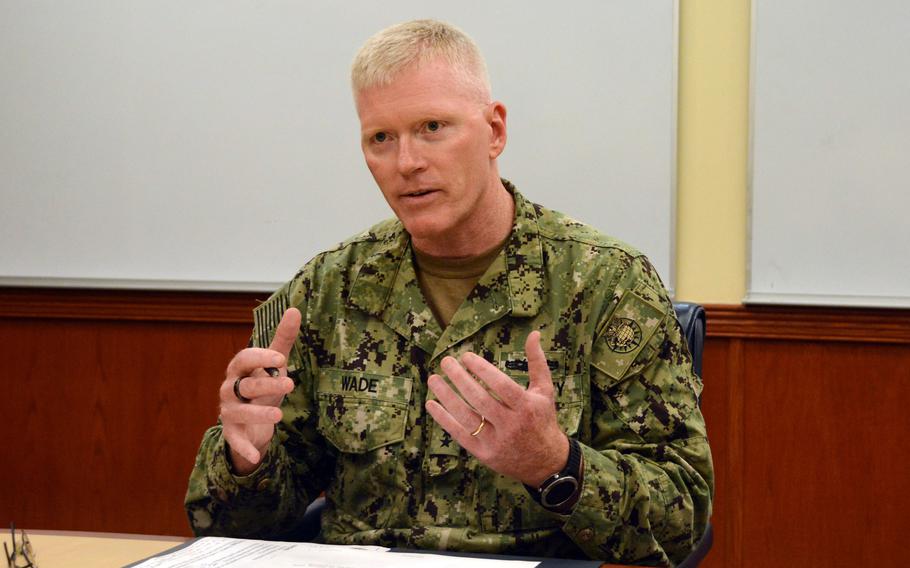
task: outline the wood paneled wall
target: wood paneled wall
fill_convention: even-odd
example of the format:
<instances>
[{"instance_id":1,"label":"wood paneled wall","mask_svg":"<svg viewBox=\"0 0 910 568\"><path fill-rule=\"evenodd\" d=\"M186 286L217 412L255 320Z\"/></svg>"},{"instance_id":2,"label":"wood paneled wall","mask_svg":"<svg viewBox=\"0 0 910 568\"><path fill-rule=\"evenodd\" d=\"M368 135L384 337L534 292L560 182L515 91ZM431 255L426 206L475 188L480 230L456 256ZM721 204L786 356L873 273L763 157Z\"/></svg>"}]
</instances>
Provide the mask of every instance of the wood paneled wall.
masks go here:
<instances>
[{"instance_id":1,"label":"wood paneled wall","mask_svg":"<svg viewBox=\"0 0 910 568\"><path fill-rule=\"evenodd\" d=\"M247 344L254 298L248 295L36 290L0 290L0 350L4 371L0 379L0 413L4 428L0 474L0 524L13 520L21 527L182 535L191 535L181 504L202 432L217 420L217 394L228 359Z\"/></svg>"},{"instance_id":2,"label":"wood paneled wall","mask_svg":"<svg viewBox=\"0 0 910 568\"><path fill-rule=\"evenodd\" d=\"M706 567L744 566L903 566L907 560L902 541L904 515L910 508L910 497L903 489L910 477L910 412L910 310L815 309L774 307L752 309L708 306L708 338L704 359L705 390L703 408L708 425L717 476L714 522L716 541Z\"/></svg>"},{"instance_id":3,"label":"wood paneled wall","mask_svg":"<svg viewBox=\"0 0 910 568\"><path fill-rule=\"evenodd\" d=\"M185 485L203 431L217 418L217 392L227 360L247 343L255 294L15 289L0 289L0 349L4 371L0 377L0 413L3 429L0 475L0 522L35 528L190 535L181 504ZM910 411L910 311L708 306L708 338L704 357L705 392L703 404L718 476L714 516L715 544L706 566L897 566L903 562L903 521L910 504L904 485L910 477Z\"/></svg>"}]
</instances>

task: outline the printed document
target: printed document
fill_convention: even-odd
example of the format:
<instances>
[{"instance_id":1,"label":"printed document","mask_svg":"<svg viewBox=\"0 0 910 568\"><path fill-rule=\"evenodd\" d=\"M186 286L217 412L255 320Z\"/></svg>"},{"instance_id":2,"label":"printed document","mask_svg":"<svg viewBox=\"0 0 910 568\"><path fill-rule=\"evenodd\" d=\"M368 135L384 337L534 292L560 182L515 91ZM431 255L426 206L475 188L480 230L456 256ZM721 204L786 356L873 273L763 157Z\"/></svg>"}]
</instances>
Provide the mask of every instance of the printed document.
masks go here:
<instances>
[{"instance_id":1,"label":"printed document","mask_svg":"<svg viewBox=\"0 0 910 568\"><path fill-rule=\"evenodd\" d=\"M203 537L183 548L167 554L147 559L135 568L260 568L265 565L274 568L389 568L393 567L412 568L431 566L435 568L534 568L540 564L535 561L459 557L425 553L392 552L387 548L372 546L344 546L307 543L280 542L212 537Z\"/></svg>"}]
</instances>

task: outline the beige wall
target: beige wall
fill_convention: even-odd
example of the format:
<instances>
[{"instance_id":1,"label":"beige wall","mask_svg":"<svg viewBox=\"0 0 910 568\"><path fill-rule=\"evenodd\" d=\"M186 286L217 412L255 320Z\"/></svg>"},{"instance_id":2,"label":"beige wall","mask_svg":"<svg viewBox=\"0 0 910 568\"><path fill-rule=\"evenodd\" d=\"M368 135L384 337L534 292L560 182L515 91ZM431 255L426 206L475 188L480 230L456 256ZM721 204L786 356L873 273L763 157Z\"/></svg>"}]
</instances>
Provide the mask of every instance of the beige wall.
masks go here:
<instances>
[{"instance_id":1,"label":"beige wall","mask_svg":"<svg viewBox=\"0 0 910 568\"><path fill-rule=\"evenodd\" d=\"M678 145L677 256L676 295L677 299L709 303L739 304L745 295L747 227L747 191L750 0L679 0L680 14Z\"/></svg>"}]
</instances>

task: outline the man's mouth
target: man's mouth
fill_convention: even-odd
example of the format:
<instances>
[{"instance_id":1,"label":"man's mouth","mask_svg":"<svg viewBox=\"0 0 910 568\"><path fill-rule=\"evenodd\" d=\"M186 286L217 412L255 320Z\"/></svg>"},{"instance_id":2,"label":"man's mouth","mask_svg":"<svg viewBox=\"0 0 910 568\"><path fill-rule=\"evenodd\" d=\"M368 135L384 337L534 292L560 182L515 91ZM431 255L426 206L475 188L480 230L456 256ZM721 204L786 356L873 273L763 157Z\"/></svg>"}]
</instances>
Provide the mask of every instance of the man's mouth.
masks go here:
<instances>
[{"instance_id":1,"label":"man's mouth","mask_svg":"<svg viewBox=\"0 0 910 568\"><path fill-rule=\"evenodd\" d=\"M403 197L409 198L413 198L420 197L434 192L437 190L431 189L423 189L414 191L403 194Z\"/></svg>"}]
</instances>

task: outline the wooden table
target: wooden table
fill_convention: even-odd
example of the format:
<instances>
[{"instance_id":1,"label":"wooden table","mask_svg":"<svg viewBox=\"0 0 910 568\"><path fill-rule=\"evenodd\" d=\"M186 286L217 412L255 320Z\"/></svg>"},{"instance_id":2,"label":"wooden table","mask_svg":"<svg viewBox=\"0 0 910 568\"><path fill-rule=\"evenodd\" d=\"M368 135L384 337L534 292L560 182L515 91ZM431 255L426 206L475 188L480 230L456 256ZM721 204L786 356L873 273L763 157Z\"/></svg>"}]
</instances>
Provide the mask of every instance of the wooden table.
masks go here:
<instances>
[{"instance_id":1,"label":"wooden table","mask_svg":"<svg viewBox=\"0 0 910 568\"><path fill-rule=\"evenodd\" d=\"M36 554L38 567L45 568L118 568L161 552L185 542L188 538L175 536L161 536L115 533L98 533L73 531L25 530Z\"/></svg>"}]
</instances>

